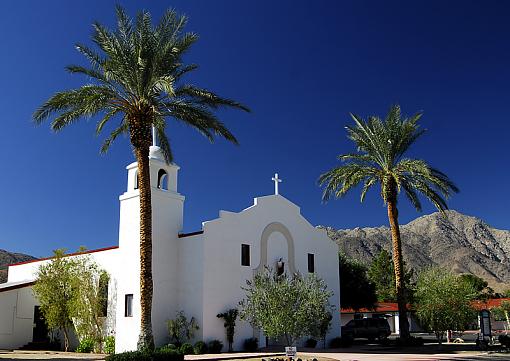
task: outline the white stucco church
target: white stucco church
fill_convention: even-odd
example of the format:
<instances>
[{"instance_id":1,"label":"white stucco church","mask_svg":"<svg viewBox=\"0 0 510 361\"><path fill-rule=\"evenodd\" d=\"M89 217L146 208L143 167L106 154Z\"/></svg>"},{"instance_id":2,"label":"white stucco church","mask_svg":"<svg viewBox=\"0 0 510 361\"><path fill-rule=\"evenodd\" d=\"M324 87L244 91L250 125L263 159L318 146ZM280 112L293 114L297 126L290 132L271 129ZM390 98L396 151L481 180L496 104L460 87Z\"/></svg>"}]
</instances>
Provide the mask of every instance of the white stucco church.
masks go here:
<instances>
[{"instance_id":1,"label":"white stucco church","mask_svg":"<svg viewBox=\"0 0 510 361\"><path fill-rule=\"evenodd\" d=\"M178 193L177 183L179 166L165 163L159 146L151 146L150 158L153 216L153 271L154 289L152 321L156 347L169 342L166 321L174 317L177 311L183 310L188 317L195 317L200 327L194 341L218 339L227 345L223 323L216 315L238 305L245 295L241 287L265 266L275 267L278 261L284 262L285 272L315 273L327 282L328 288L334 293L329 302L339 311L339 297L338 247L322 230L315 228L300 213L300 208L278 193L278 179L275 175L275 194L255 198L253 205L239 212L219 211L219 218L202 223L202 229L192 233L182 234L184 196ZM104 269L109 273L107 323L110 333L116 336L116 352L136 349L140 322L139 287L139 192L137 188L137 162L127 166L127 189L120 197L119 245L87 252ZM43 259L8 266L8 283L0 284L0 349L14 349L36 340L40 332L37 321L38 303L31 290L38 267L49 260ZM245 338L258 337L260 347L266 346L266 336L239 319L236 325L234 349L241 350ZM340 316L333 318L329 339L340 335Z\"/></svg>"}]
</instances>

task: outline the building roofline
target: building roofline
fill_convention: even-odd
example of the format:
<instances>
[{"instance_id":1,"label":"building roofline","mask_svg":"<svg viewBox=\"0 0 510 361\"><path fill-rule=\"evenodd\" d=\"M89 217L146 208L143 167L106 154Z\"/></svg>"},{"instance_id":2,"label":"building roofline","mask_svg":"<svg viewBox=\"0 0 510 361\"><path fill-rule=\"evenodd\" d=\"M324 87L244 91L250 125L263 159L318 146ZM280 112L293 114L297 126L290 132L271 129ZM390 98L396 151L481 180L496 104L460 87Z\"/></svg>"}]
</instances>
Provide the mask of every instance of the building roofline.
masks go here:
<instances>
[{"instance_id":1,"label":"building roofline","mask_svg":"<svg viewBox=\"0 0 510 361\"><path fill-rule=\"evenodd\" d=\"M120 246L112 246L108 247L91 250L88 250L84 251L71 253L69 254L65 254L64 257L75 256L77 255L88 254L105 251L111 250L120 248L118 247ZM27 264L37 262L54 259L56 257L53 256L31 260L16 263L10 264L7 266L9 267Z\"/></svg>"},{"instance_id":2,"label":"building roofline","mask_svg":"<svg viewBox=\"0 0 510 361\"><path fill-rule=\"evenodd\" d=\"M35 284L35 281L29 281L22 283L13 285L11 286L0 288L0 293L13 290L27 287L31 286Z\"/></svg>"},{"instance_id":3,"label":"building roofline","mask_svg":"<svg viewBox=\"0 0 510 361\"><path fill-rule=\"evenodd\" d=\"M204 232L204 230L199 230L201 231L197 231L188 233L184 233L178 234L178 238L183 238L197 235L205 233Z\"/></svg>"}]
</instances>

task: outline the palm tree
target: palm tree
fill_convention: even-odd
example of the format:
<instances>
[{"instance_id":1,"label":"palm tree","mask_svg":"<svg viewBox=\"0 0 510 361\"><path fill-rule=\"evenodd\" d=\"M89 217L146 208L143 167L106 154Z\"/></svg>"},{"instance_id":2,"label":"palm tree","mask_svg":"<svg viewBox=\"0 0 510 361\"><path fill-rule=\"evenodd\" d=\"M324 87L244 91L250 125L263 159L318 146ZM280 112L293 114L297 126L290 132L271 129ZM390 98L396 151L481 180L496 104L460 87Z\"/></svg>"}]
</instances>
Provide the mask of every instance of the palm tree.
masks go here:
<instances>
[{"instance_id":1,"label":"palm tree","mask_svg":"<svg viewBox=\"0 0 510 361\"><path fill-rule=\"evenodd\" d=\"M140 204L140 260L141 330L138 343L138 349L154 347L151 319L152 297L153 292L152 271L151 193L149 174L149 148L152 142L151 130L154 129L167 162L173 159L169 141L165 133L166 123L170 118L195 128L212 142L215 135L237 144L236 138L215 115L214 111L220 107L230 107L250 111L247 107L235 101L220 97L211 91L181 82L183 76L197 68L196 64L184 64L182 57L198 38L196 34L182 32L188 19L172 10L167 10L157 26L153 26L150 14L144 11L138 13L136 19L130 19L120 6L116 7L117 29L112 31L94 22L92 39L99 51L77 43L76 48L89 62L89 67L73 65L67 67L68 72L86 75L88 83L76 89L62 91L55 94L44 103L33 115L34 121L39 124L51 116L56 115L51 122L51 129L57 132L81 118L101 115L96 129L98 134L105 130L105 125L116 118L118 122L101 147L101 152L106 152L114 140L121 134L129 135L138 165Z\"/></svg>"},{"instance_id":2,"label":"palm tree","mask_svg":"<svg viewBox=\"0 0 510 361\"><path fill-rule=\"evenodd\" d=\"M323 201L329 200L331 196L338 198L343 196L351 189L362 183L361 196L362 203L368 191L374 184L380 184L380 194L386 206L390 225L392 242L396 290L399 313L400 338L409 338L409 325L407 321L403 263L401 239L398 220L397 199L399 194L402 190L415 208L421 212L421 204L418 193L422 195L427 199L442 213L447 209L446 199L450 197L453 192L458 192L458 188L448 178L445 174L430 166L424 160L405 158L404 156L411 146L425 131L419 129L418 121L423 114L418 113L409 118L402 118L400 106L392 106L384 121L375 116L370 116L366 122L358 116L351 114L356 126L347 126L348 136L357 146L357 152L341 155L337 158L345 163L321 175L319 179L319 185L324 186Z\"/></svg>"}]
</instances>

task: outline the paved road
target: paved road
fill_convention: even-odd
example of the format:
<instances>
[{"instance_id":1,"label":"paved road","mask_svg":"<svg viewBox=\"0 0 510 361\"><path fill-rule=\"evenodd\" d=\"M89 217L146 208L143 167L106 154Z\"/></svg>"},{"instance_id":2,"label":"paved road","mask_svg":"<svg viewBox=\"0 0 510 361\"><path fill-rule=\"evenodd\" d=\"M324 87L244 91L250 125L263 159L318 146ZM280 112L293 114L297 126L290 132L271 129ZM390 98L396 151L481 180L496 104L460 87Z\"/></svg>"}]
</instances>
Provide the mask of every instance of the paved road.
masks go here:
<instances>
[{"instance_id":1,"label":"paved road","mask_svg":"<svg viewBox=\"0 0 510 361\"><path fill-rule=\"evenodd\" d=\"M490 360L499 361L510 361L510 353L503 354L495 353L490 354L470 351L458 353L437 353L423 354L411 353L403 354L384 352L368 352L349 350L349 352L321 352L299 353L298 356L304 359L309 358L314 358L344 361L442 361L446 360L461 361L486 361ZM59 352L23 351L0 351L0 360L4 361L9 360L13 361L24 360L42 360L65 361L94 361L104 360L104 355L82 354ZM192 355L186 356L186 360L205 360L224 359L256 357L267 357L274 356L274 353L254 354L237 354L203 355Z\"/></svg>"}]
</instances>

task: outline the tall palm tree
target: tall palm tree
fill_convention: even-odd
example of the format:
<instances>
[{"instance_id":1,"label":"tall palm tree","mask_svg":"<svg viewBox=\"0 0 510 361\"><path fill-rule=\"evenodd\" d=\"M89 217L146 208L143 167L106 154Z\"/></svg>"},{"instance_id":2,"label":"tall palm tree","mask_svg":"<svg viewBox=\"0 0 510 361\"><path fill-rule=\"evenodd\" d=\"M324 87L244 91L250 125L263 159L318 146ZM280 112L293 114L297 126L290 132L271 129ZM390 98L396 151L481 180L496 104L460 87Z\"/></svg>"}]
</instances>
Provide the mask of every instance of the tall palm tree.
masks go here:
<instances>
[{"instance_id":1,"label":"tall palm tree","mask_svg":"<svg viewBox=\"0 0 510 361\"><path fill-rule=\"evenodd\" d=\"M110 121L117 119L116 126L103 143L101 151L106 152L114 140L121 134L129 135L138 165L140 204L140 281L141 303L141 331L138 343L138 349L154 347L152 332L151 314L153 289L152 270L151 192L149 174L149 148L152 142L151 131L153 127L168 163L173 159L169 141L165 132L167 120L172 119L193 127L213 142L215 134L237 145L236 138L215 115L214 111L220 107L230 107L250 111L247 107L235 101L221 97L210 91L190 84L183 83L182 77L198 67L194 64L184 64L182 57L198 38L196 34L182 32L188 19L172 10L167 10L157 26L153 26L150 14L145 11L139 12L135 19L131 19L121 7L116 7L117 29L112 31L94 22L92 39L98 50L79 44L75 47L90 62L88 67L73 65L67 67L68 72L86 75L88 83L76 89L58 92L46 101L33 115L34 121L39 124L54 115L51 125L52 130L57 132L81 118L100 115L96 133L101 133Z\"/></svg>"},{"instance_id":2,"label":"tall palm tree","mask_svg":"<svg viewBox=\"0 0 510 361\"><path fill-rule=\"evenodd\" d=\"M321 175L319 179L319 184L324 187L323 200L328 201L332 195L337 198L344 196L349 190L362 183L361 196L362 203L368 190L376 184L380 184L380 194L386 206L390 225L392 242L396 290L399 314L400 337L409 338L409 326L406 315L406 308L403 261L401 239L398 220L397 199L399 194L402 190L415 208L421 212L421 202L418 196L419 193L431 202L442 214L447 208L446 200L451 196L452 192L458 192L458 188L448 178L445 174L432 167L423 160L406 158L404 156L411 146L425 131L419 128L418 121L423 114L418 113L409 118L402 118L400 106L392 106L384 121L375 116L370 116L366 122L357 115L351 114L356 126L347 126L348 136L357 146L357 153L343 154L337 158L345 163Z\"/></svg>"}]
</instances>

